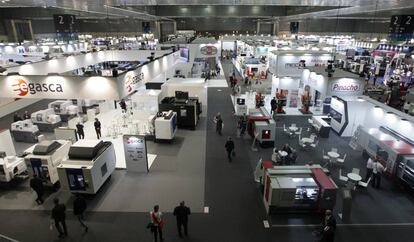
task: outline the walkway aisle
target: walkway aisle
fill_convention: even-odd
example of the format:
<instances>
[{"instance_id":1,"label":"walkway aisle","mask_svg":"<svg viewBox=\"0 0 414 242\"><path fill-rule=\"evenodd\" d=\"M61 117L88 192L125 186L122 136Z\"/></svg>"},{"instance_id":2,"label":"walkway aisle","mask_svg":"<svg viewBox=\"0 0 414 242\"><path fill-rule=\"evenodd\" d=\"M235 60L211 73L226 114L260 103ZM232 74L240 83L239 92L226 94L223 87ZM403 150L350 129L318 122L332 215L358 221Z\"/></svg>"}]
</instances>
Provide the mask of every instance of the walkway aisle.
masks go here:
<instances>
[{"instance_id":1,"label":"walkway aisle","mask_svg":"<svg viewBox=\"0 0 414 242\"><path fill-rule=\"evenodd\" d=\"M207 226L214 228L214 230L209 241L237 242L246 241L270 241L263 225L263 221L266 217L264 207L260 197L259 190L254 182L252 170L248 158L249 146L249 142L236 138L236 124L233 115L233 109L230 97L231 88L208 88L208 95L207 145L206 150L206 187L205 194L206 204L210 209L211 216ZM228 162L224 146L228 136L231 136L235 142L236 157L232 163ZM221 136L215 133L215 124L212 119L218 112L221 112L224 125L223 135ZM223 62L223 71L227 78L232 66L231 62Z\"/></svg>"}]
</instances>

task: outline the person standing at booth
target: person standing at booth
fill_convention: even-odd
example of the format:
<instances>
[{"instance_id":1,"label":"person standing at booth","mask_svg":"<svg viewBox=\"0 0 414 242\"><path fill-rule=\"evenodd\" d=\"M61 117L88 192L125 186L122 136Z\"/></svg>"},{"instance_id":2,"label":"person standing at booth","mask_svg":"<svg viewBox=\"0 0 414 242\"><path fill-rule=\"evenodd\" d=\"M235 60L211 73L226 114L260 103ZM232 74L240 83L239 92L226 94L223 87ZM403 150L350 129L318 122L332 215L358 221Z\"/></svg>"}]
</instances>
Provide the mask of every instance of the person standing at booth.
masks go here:
<instances>
[{"instance_id":1,"label":"person standing at booth","mask_svg":"<svg viewBox=\"0 0 414 242\"><path fill-rule=\"evenodd\" d=\"M381 178L382 173L386 170L383 165L379 162L377 157L374 161L373 166L372 183L372 187L379 189L380 188Z\"/></svg>"},{"instance_id":2,"label":"person standing at booth","mask_svg":"<svg viewBox=\"0 0 414 242\"><path fill-rule=\"evenodd\" d=\"M270 105L271 103L271 114L275 114L275 111L277 107L277 102L275 97L273 97L273 100L272 98Z\"/></svg>"},{"instance_id":3,"label":"person standing at booth","mask_svg":"<svg viewBox=\"0 0 414 242\"><path fill-rule=\"evenodd\" d=\"M97 139L100 139L101 137L101 122L97 119L99 118L95 118L95 120L94 125L97 137Z\"/></svg>"},{"instance_id":4,"label":"person standing at booth","mask_svg":"<svg viewBox=\"0 0 414 242\"><path fill-rule=\"evenodd\" d=\"M23 117L24 120L31 119L31 116L28 111L25 111Z\"/></svg>"},{"instance_id":5,"label":"person standing at booth","mask_svg":"<svg viewBox=\"0 0 414 242\"><path fill-rule=\"evenodd\" d=\"M127 111L127 107L126 103L124 99L122 99L119 103L120 106L122 110L126 113Z\"/></svg>"},{"instance_id":6,"label":"person standing at booth","mask_svg":"<svg viewBox=\"0 0 414 242\"><path fill-rule=\"evenodd\" d=\"M214 119L214 121L216 125L216 132L220 135L222 135L223 120L222 120L220 112L218 113L217 114Z\"/></svg>"},{"instance_id":7,"label":"person standing at booth","mask_svg":"<svg viewBox=\"0 0 414 242\"><path fill-rule=\"evenodd\" d=\"M366 168L367 168L365 179L365 181L366 183L371 176L372 176L373 170L373 163L374 165L373 159L376 159L371 157L370 157L367 162Z\"/></svg>"},{"instance_id":8,"label":"person standing at booth","mask_svg":"<svg viewBox=\"0 0 414 242\"><path fill-rule=\"evenodd\" d=\"M78 122L76 126L77 130L78 138L80 139L84 139L84 125L79 122Z\"/></svg>"}]
</instances>

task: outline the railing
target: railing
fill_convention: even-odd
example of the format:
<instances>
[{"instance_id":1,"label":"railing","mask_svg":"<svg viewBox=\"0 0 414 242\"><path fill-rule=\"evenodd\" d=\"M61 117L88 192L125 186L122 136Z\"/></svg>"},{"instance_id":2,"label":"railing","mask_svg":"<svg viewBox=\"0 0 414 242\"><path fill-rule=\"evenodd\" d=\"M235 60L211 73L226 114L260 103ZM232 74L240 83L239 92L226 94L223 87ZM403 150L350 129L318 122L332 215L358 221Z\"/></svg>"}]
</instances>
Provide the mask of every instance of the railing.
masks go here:
<instances>
[{"instance_id":1,"label":"railing","mask_svg":"<svg viewBox=\"0 0 414 242\"><path fill-rule=\"evenodd\" d=\"M18 242L20 241L11 238L4 235L0 234L0 242Z\"/></svg>"}]
</instances>

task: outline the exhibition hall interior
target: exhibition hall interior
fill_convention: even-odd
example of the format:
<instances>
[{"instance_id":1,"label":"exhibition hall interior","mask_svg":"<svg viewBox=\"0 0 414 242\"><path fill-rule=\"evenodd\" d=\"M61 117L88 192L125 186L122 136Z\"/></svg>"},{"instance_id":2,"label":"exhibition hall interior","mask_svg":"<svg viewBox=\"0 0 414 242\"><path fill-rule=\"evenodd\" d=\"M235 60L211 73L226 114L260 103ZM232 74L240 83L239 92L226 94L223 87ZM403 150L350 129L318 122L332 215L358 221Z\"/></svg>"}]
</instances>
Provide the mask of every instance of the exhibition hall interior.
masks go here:
<instances>
[{"instance_id":1,"label":"exhibition hall interior","mask_svg":"<svg viewBox=\"0 0 414 242\"><path fill-rule=\"evenodd\" d=\"M0 241L15 242L78 241L104 242L109 241L282 242L411 242L414 228L414 0L256 0L44 0L0 0Z\"/></svg>"}]
</instances>

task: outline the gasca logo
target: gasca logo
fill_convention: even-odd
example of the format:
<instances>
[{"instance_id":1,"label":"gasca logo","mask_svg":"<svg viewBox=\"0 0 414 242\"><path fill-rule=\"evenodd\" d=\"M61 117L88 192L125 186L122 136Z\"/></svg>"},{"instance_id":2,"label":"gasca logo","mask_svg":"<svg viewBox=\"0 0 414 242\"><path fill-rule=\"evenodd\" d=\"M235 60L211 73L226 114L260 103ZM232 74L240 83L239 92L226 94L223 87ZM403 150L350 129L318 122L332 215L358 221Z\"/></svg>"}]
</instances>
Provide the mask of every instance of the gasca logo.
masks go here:
<instances>
[{"instance_id":1,"label":"gasca logo","mask_svg":"<svg viewBox=\"0 0 414 242\"><path fill-rule=\"evenodd\" d=\"M125 87L128 93L133 91L134 89L135 84L136 84L143 80L144 78L144 73L135 74L134 72L128 72L125 77L125 82L124 80Z\"/></svg>"},{"instance_id":2,"label":"gasca logo","mask_svg":"<svg viewBox=\"0 0 414 242\"><path fill-rule=\"evenodd\" d=\"M18 79L16 84L11 85L15 88L12 90L18 92L18 95L21 96L25 96L28 92L29 91L27 83L23 80L22 79Z\"/></svg>"},{"instance_id":3,"label":"gasca logo","mask_svg":"<svg viewBox=\"0 0 414 242\"><path fill-rule=\"evenodd\" d=\"M40 92L46 93L50 92L54 93L55 92L59 92L59 93L63 92L63 88L61 84L53 83L36 83L26 82L25 80L21 79L17 79L15 84L11 85L14 89L12 90L19 93L16 94L19 96L25 96L28 94L34 95Z\"/></svg>"}]
</instances>

